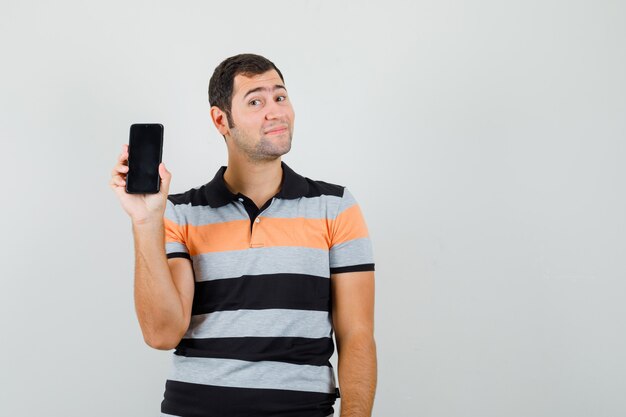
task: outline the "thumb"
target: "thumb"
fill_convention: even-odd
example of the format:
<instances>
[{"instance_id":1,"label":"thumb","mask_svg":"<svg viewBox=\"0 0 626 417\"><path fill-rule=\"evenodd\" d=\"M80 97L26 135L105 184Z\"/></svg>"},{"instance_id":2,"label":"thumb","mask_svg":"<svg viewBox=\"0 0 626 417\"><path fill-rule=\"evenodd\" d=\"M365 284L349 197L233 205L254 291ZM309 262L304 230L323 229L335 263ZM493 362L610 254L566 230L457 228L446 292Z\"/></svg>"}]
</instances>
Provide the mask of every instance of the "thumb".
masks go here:
<instances>
[{"instance_id":1,"label":"thumb","mask_svg":"<svg viewBox=\"0 0 626 417\"><path fill-rule=\"evenodd\" d=\"M171 173L166 169L165 165L162 161L159 165L159 174L161 178L161 188L163 191L163 193L168 194L170 182L171 180Z\"/></svg>"}]
</instances>

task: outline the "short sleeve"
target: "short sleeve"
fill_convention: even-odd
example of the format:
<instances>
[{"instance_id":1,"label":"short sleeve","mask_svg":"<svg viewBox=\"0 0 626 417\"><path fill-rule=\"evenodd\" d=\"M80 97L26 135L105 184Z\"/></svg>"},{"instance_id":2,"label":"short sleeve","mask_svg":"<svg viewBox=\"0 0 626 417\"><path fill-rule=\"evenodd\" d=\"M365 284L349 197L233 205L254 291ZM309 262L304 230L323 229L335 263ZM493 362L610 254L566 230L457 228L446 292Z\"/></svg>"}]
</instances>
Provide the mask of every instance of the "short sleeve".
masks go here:
<instances>
[{"instance_id":1,"label":"short sleeve","mask_svg":"<svg viewBox=\"0 0 626 417\"><path fill-rule=\"evenodd\" d=\"M372 245L365 220L358 204L354 197L347 188L344 187L344 192L339 204L337 214L331 224L331 242L329 251L330 269L331 274L345 272L368 271L374 271L374 262Z\"/></svg>"},{"instance_id":2,"label":"short sleeve","mask_svg":"<svg viewBox=\"0 0 626 417\"><path fill-rule=\"evenodd\" d=\"M164 215L165 243L165 248L167 259L172 258L183 257L189 259L191 259L186 243L185 223L177 211L175 206L168 198L166 201L166 207Z\"/></svg>"}]
</instances>

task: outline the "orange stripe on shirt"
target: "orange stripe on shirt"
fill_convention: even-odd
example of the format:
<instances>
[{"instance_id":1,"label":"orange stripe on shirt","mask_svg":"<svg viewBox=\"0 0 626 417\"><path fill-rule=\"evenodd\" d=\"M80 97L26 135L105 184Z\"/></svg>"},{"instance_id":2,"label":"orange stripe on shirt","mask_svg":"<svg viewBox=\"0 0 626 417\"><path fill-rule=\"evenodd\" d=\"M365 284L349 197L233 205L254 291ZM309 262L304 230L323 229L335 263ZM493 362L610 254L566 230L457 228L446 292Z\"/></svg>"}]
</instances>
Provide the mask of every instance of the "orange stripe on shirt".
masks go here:
<instances>
[{"instance_id":1,"label":"orange stripe on shirt","mask_svg":"<svg viewBox=\"0 0 626 417\"><path fill-rule=\"evenodd\" d=\"M188 248L191 256L203 253L247 249L252 247L294 246L329 250L329 241L327 223L326 219L286 218L275 218L259 216L260 222L254 224L254 232L250 233L250 220L240 220L197 226L187 225Z\"/></svg>"},{"instance_id":2,"label":"orange stripe on shirt","mask_svg":"<svg viewBox=\"0 0 626 417\"><path fill-rule=\"evenodd\" d=\"M250 220L234 220L232 221L195 226L191 225L187 225L187 242L189 251L192 256L203 253L224 251L241 250L249 248L250 226Z\"/></svg>"},{"instance_id":3,"label":"orange stripe on shirt","mask_svg":"<svg viewBox=\"0 0 626 417\"><path fill-rule=\"evenodd\" d=\"M187 226L182 226L172 221L167 218L164 218L165 240L167 243L176 242L185 244L185 227Z\"/></svg>"},{"instance_id":4,"label":"orange stripe on shirt","mask_svg":"<svg viewBox=\"0 0 626 417\"><path fill-rule=\"evenodd\" d=\"M253 233L250 232L250 219L239 220L195 226L191 225L181 226L166 219L166 242L180 242L186 245L191 256L205 253L248 249L254 247L294 246L327 250L332 246L357 238L368 237L368 231L359 207L355 204L338 215L335 220L325 219L295 218L278 218L259 216L260 222L255 224ZM331 242L330 233L334 234Z\"/></svg>"},{"instance_id":5,"label":"orange stripe on shirt","mask_svg":"<svg viewBox=\"0 0 626 417\"><path fill-rule=\"evenodd\" d=\"M340 213L334 220L331 220L331 230L332 232L331 247L353 239L369 237L368 230L361 211L358 204L354 204Z\"/></svg>"},{"instance_id":6,"label":"orange stripe on shirt","mask_svg":"<svg viewBox=\"0 0 626 417\"><path fill-rule=\"evenodd\" d=\"M263 242L265 246L295 246L328 250L330 241L328 230L328 223L327 219L296 218L283 218L261 217L260 223L254 226L259 228L254 233L260 232L258 238ZM256 234L252 240L257 241Z\"/></svg>"}]
</instances>

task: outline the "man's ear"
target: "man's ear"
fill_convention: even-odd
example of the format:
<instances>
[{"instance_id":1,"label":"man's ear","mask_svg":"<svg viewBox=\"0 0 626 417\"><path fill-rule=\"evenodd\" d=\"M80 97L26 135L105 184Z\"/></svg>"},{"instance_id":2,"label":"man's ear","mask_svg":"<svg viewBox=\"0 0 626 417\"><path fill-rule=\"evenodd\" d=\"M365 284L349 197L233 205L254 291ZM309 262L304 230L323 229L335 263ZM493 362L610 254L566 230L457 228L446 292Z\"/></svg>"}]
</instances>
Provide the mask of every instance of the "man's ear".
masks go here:
<instances>
[{"instance_id":1,"label":"man's ear","mask_svg":"<svg viewBox=\"0 0 626 417\"><path fill-rule=\"evenodd\" d=\"M211 118L215 126L218 130L222 136L226 136L227 133L229 133L229 129L227 117L225 113L217 106L211 106L210 112Z\"/></svg>"}]
</instances>

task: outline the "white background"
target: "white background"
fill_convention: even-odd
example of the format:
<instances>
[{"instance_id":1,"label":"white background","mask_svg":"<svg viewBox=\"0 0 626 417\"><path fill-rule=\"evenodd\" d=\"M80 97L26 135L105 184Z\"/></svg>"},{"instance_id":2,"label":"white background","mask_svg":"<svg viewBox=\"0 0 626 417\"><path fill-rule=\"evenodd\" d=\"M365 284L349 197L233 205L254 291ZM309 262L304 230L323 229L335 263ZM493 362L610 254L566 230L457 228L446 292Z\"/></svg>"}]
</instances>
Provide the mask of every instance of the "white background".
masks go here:
<instances>
[{"instance_id":1,"label":"white background","mask_svg":"<svg viewBox=\"0 0 626 417\"><path fill-rule=\"evenodd\" d=\"M164 161L174 176L170 192L181 192L207 182L226 161L225 143L210 122L206 87L214 68L226 57L248 51L268 56L282 71L297 113L292 151L282 159L303 176L349 186L361 206L373 241L376 266L376 335L379 363L379 379L374 417L531 416L626 416L626 319L626 204L624 180L626 172L626 7L623 1L459 1L241 1L3 2L0 14L2 181L0 323L0 415L5 416L157 416L172 352L153 350L144 344L133 306L133 246L130 222L108 185L110 172L133 123L153 122L165 125Z\"/></svg>"}]
</instances>

